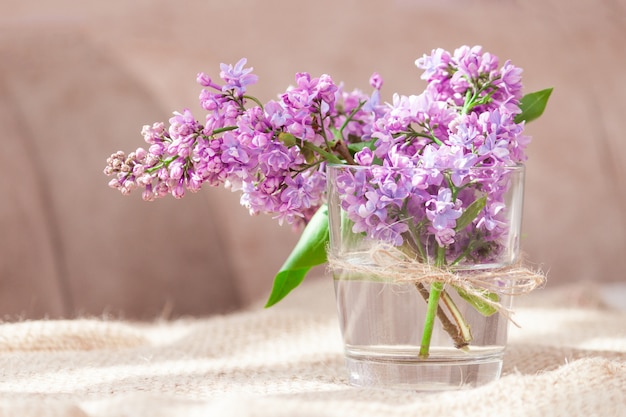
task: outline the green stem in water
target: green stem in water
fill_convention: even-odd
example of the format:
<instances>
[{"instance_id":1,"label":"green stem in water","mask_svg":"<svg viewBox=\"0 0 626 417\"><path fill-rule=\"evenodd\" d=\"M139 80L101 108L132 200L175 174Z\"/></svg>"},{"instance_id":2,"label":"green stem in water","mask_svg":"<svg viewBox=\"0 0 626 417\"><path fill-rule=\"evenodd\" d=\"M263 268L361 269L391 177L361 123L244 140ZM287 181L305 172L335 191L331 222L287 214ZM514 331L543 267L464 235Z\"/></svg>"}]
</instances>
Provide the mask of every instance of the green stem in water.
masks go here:
<instances>
[{"instance_id":1,"label":"green stem in water","mask_svg":"<svg viewBox=\"0 0 626 417\"><path fill-rule=\"evenodd\" d=\"M419 355L420 358L428 358L430 349L430 345L438 306L440 297L443 290L444 284L436 281L435 283L431 284L430 295L428 300L427 309Z\"/></svg>"},{"instance_id":2,"label":"green stem in water","mask_svg":"<svg viewBox=\"0 0 626 417\"><path fill-rule=\"evenodd\" d=\"M464 336L463 332L449 319L443 309L439 305L437 308L437 317L441 323L443 328L449 335L452 339L456 348L461 349L465 349L469 342ZM417 282L415 285L417 289L424 299L426 301L428 301L430 295L428 291L422 283ZM447 292L443 290L441 297L447 307L448 305L446 299L451 300L451 298ZM465 327L469 330L469 326ZM455 320L458 320L455 315Z\"/></svg>"},{"instance_id":3,"label":"green stem in water","mask_svg":"<svg viewBox=\"0 0 626 417\"><path fill-rule=\"evenodd\" d=\"M419 354L419 358L428 358L430 350L431 339L440 298L444 288L444 283L439 282L435 282L431 284L425 320ZM436 250L435 265L437 267L442 267L445 263L445 248L438 246Z\"/></svg>"}]
</instances>

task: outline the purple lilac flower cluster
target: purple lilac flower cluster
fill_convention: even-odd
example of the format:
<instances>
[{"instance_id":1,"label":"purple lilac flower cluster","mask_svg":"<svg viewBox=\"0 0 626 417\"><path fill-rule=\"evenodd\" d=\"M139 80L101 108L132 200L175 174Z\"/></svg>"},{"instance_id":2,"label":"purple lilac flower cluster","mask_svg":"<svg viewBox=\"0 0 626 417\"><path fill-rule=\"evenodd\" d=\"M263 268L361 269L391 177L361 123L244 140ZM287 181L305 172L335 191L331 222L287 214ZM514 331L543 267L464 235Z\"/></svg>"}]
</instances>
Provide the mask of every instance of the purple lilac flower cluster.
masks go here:
<instances>
[{"instance_id":1,"label":"purple lilac flower cluster","mask_svg":"<svg viewBox=\"0 0 626 417\"><path fill-rule=\"evenodd\" d=\"M241 202L252 214L267 213L295 227L304 225L325 201L327 163L363 166L371 169L345 170L337 180L343 207L353 224L353 231L400 246L408 243L422 248L466 248L469 242L481 241L486 245L496 242L506 231L506 219L502 216L507 185L497 168L520 165L526 158L524 151L530 139L523 135L524 124L514 122L522 95L521 70L507 61L500 67L497 57L477 47L463 46L452 53L438 48L415 62L428 86L420 95L394 95L391 104L380 103L381 76L375 74L369 79L374 92L369 96L358 90L347 92L327 75L314 78L305 72L296 74L295 83L276 99L263 104L246 92L258 80L244 58L234 65L221 64L220 83L203 73L198 74L197 81L203 88L199 97L202 108L207 112L203 124L195 119L189 110L174 113L168 124L158 123L143 128L142 134L148 146L129 153L117 152L108 159L105 174L114 176L109 185L127 195L135 189L143 189L143 199L152 200L170 194L177 198L183 197L186 191L198 191L204 183L241 192ZM468 207L484 196L485 206L465 230L459 230L456 224Z\"/></svg>"},{"instance_id":2,"label":"purple lilac flower cluster","mask_svg":"<svg viewBox=\"0 0 626 417\"><path fill-rule=\"evenodd\" d=\"M247 88L258 80L245 65L247 60L241 59L235 66L221 64L220 84L203 73L198 74L197 81L203 88L199 97L201 106L207 112L204 123L197 121L189 110L174 113L167 127L163 122L143 127L142 133L148 148L139 148L127 155L120 151L108 158L105 174L114 176L109 185L127 195L135 189L143 189L143 198L150 201L170 194L181 199L187 190L194 192L199 190L204 183L214 186L224 186L241 193L241 202L252 214L270 213L280 221L302 227L324 202L324 193L326 184L325 165L327 160L351 159L346 143L370 136L373 117L372 108L377 105L381 81L374 76L375 93L370 98L359 91L346 92L326 74L314 79L307 73L296 73L295 83L276 99L262 105L256 98L247 95Z\"/></svg>"},{"instance_id":3,"label":"purple lilac flower cluster","mask_svg":"<svg viewBox=\"0 0 626 417\"><path fill-rule=\"evenodd\" d=\"M371 167L368 169L345 169L337 178L336 184L343 208L353 223L353 231L399 246L406 244L419 249L424 257L432 256L437 246L447 249L447 261L453 260L459 256L479 258L496 255L499 240L505 237L508 229L504 215L504 197L509 185L506 168L522 164L526 159L524 151L530 139L523 135L524 123L515 123L515 116L520 113L519 102L521 96L521 70L507 61L500 68L497 58L478 47L462 47L452 53L438 49L416 61L417 67L424 70L422 77L428 83L422 94L408 96L394 95L393 100L372 126L372 145L356 153L354 158L358 165ZM468 227L458 231L457 221L468 207L483 197L486 204Z\"/></svg>"}]
</instances>

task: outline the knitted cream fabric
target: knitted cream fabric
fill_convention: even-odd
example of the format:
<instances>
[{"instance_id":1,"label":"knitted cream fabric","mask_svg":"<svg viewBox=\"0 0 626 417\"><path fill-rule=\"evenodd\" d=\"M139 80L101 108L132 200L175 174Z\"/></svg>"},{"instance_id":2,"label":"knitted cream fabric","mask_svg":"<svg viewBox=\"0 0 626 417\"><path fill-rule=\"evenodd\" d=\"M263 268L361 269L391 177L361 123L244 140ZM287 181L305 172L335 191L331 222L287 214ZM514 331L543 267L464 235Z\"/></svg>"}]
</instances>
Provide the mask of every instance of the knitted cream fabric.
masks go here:
<instances>
[{"instance_id":1,"label":"knitted cream fabric","mask_svg":"<svg viewBox=\"0 0 626 417\"><path fill-rule=\"evenodd\" d=\"M538 307L528 302L516 310L515 319L521 328L512 327L503 376L498 382L474 389L435 393L358 389L347 385L340 337L333 304L332 287L325 281L297 289L293 298L272 309L253 308L233 314L202 319L185 319L145 324L102 319L88 319L65 321L32 321L0 324L0 416L88 416L92 417L159 416L335 416L340 417L407 416L626 416L626 312L604 307L593 294L584 298L589 304L583 307L564 291L543 294Z\"/></svg>"}]
</instances>

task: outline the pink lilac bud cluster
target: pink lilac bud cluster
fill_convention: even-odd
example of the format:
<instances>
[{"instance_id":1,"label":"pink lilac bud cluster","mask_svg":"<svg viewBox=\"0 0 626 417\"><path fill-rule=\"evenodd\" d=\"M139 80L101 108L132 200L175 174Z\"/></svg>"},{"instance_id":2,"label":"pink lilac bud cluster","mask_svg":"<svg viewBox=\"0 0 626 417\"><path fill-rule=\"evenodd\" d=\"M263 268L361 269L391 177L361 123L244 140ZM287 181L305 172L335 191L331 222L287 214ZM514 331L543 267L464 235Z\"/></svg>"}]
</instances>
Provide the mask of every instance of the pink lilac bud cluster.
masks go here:
<instances>
[{"instance_id":1,"label":"pink lilac bud cluster","mask_svg":"<svg viewBox=\"0 0 626 417\"><path fill-rule=\"evenodd\" d=\"M203 88L200 94L200 104L207 113L203 124L196 120L189 110L174 113L167 126L161 123L143 127L142 133L148 149L140 148L128 155L120 151L108 158L104 173L114 177L108 184L126 194L136 189L143 189L143 199L150 201L170 194L181 199L187 191L197 192L204 183L214 186L223 186L241 192L241 202L253 214L268 213L280 220L298 227L305 224L323 203L326 183L325 162L334 153L349 155L345 146L337 151L338 142L346 143L369 137L375 108L378 104L378 92L381 82L376 79L376 92L371 98L358 91L346 92L326 74L314 79L307 73L296 73L295 83L276 99L262 104L255 98L247 95L247 87L257 82L257 77L245 65L247 60L243 59L233 66L221 64L220 84L203 73L198 74L197 81Z\"/></svg>"},{"instance_id":2,"label":"pink lilac bud cluster","mask_svg":"<svg viewBox=\"0 0 626 417\"><path fill-rule=\"evenodd\" d=\"M352 231L365 233L368 237L400 245L409 244L425 248L432 255L436 246L448 248L446 255L451 261L462 253L467 257L496 256L499 242L508 231L504 210L504 197L509 185L505 168L522 164L526 159L524 151L530 139L523 135L523 123L515 123L515 116L520 113L519 102L521 96L521 70L507 62L500 68L497 58L478 47L462 47L452 53L438 49L416 61L417 67L424 70L422 77L429 84L420 95L402 96L396 94L381 117L377 117L372 128L373 145L356 153L354 158L357 163L370 169L345 169L337 178L337 187L342 197L341 205L354 225ZM487 204L468 227L457 231L457 221L469 206L484 195ZM471 242L473 253L466 252Z\"/></svg>"}]
</instances>

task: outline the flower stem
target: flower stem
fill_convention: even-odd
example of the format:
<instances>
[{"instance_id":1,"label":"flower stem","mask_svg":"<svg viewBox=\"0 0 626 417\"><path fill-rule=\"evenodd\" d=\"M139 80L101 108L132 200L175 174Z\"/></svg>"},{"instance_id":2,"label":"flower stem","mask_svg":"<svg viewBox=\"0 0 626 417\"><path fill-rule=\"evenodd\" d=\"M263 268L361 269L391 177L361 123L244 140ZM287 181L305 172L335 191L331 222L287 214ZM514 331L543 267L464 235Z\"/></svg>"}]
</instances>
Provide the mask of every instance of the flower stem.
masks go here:
<instances>
[{"instance_id":1,"label":"flower stem","mask_svg":"<svg viewBox=\"0 0 626 417\"><path fill-rule=\"evenodd\" d=\"M431 289L427 305L427 309L419 355L420 358L428 358L430 349L430 345L434 326L434 323L438 307L439 300L442 292L444 284L440 282L431 283Z\"/></svg>"},{"instance_id":2,"label":"flower stem","mask_svg":"<svg viewBox=\"0 0 626 417\"><path fill-rule=\"evenodd\" d=\"M329 162L334 163L341 164L344 162L332 153L325 150L315 145L310 142L305 142L303 146L303 148L311 150L317 153L323 157Z\"/></svg>"},{"instance_id":3,"label":"flower stem","mask_svg":"<svg viewBox=\"0 0 626 417\"><path fill-rule=\"evenodd\" d=\"M419 354L419 357L424 359L429 357L431 340L440 299L444 288L444 283L440 282L435 282L431 284L430 293L428 300L424 326L423 327L422 337ZM438 267L442 267L445 263L445 248L438 245L436 249L435 266Z\"/></svg>"},{"instance_id":4,"label":"flower stem","mask_svg":"<svg viewBox=\"0 0 626 417\"><path fill-rule=\"evenodd\" d=\"M260 101L260 100L253 96L247 95L243 95L243 98L248 99L254 101L263 111L264 107L263 105Z\"/></svg>"},{"instance_id":5,"label":"flower stem","mask_svg":"<svg viewBox=\"0 0 626 417\"><path fill-rule=\"evenodd\" d=\"M347 164L351 165L355 165L356 164L350 153L348 148L345 143L342 139L341 139L336 142L336 143L332 150L334 150L346 160Z\"/></svg>"},{"instance_id":6,"label":"flower stem","mask_svg":"<svg viewBox=\"0 0 626 417\"><path fill-rule=\"evenodd\" d=\"M235 126L228 126L224 127L215 129L211 132L211 136L219 134L227 131L231 131L236 129L239 127Z\"/></svg>"},{"instance_id":7,"label":"flower stem","mask_svg":"<svg viewBox=\"0 0 626 417\"><path fill-rule=\"evenodd\" d=\"M442 308L438 305L437 310L437 317L441 323L443 328L449 335L452 339L456 348L461 349L468 345L469 340L464 337L464 331L459 329L448 317ZM422 283L416 282L415 285L417 289L426 302L429 300L430 295L428 291ZM443 291L441 297L447 307L448 305L446 299L451 299L449 295L446 291ZM457 318L455 315L455 321Z\"/></svg>"},{"instance_id":8,"label":"flower stem","mask_svg":"<svg viewBox=\"0 0 626 417\"><path fill-rule=\"evenodd\" d=\"M463 348L469 344L473 338L470 327L448 292L443 291L441 299L451 314L458 326L457 333L453 338L455 347L460 349Z\"/></svg>"}]
</instances>

